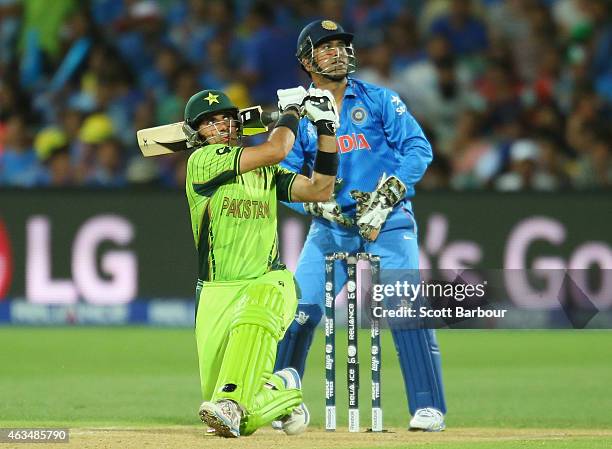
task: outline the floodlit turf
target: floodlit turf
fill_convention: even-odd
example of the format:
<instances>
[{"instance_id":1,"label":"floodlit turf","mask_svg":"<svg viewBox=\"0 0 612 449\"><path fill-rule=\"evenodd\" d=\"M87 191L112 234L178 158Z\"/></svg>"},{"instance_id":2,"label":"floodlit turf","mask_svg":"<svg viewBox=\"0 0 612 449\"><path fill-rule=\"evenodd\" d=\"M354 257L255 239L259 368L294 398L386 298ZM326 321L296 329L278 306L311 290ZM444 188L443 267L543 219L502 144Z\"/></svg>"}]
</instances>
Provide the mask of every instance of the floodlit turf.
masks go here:
<instances>
[{"instance_id":1,"label":"floodlit turf","mask_svg":"<svg viewBox=\"0 0 612 449\"><path fill-rule=\"evenodd\" d=\"M73 428L96 427L157 427L198 425L196 412L200 401L194 338L189 329L113 328L28 328L0 327L0 427L53 425ZM583 331L439 331L449 412L447 422L450 430L466 428L515 429L589 429L605 431L601 437L587 436L558 440L553 438L540 441L533 447L528 441L500 440L494 447L594 448L610 447L612 398L612 331ZM400 430L408 424L408 417L403 383L390 335L383 334L383 404L385 424ZM319 332L313 346L304 383L305 397L311 409L313 427L323 426L323 337ZM362 422L364 429L369 423L369 334L360 333ZM346 396L345 385L346 333L338 331L338 424L343 428L346 422ZM443 441L439 447L493 447L485 441Z\"/></svg>"}]
</instances>

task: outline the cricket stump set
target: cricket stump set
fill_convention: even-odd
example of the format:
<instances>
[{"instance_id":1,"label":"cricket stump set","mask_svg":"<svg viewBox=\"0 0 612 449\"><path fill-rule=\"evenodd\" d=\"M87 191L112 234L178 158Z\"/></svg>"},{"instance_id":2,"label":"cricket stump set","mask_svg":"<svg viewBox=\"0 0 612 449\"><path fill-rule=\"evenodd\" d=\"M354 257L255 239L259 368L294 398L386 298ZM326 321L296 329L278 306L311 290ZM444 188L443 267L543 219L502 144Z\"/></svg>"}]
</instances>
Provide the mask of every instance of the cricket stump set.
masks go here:
<instances>
[{"instance_id":1,"label":"cricket stump set","mask_svg":"<svg viewBox=\"0 0 612 449\"><path fill-rule=\"evenodd\" d=\"M371 285L377 285L380 280L380 256L365 253L351 254L340 252L326 255L325 262L325 274L326 278L325 287L325 368L326 378L325 385L326 407L325 414L327 431L336 431L336 387L335 383L336 371L335 338L335 290L334 279L335 269L334 265L337 260L346 262L348 275L347 290L347 316L348 352L347 367L348 406L348 432L359 432L360 428L358 391L359 387L358 320L357 287L357 262L362 259L370 262ZM371 339L370 347L371 359L371 382L372 432L383 432L383 421L381 403L381 376L380 320L370 313ZM375 301L371 301L372 307Z\"/></svg>"}]
</instances>

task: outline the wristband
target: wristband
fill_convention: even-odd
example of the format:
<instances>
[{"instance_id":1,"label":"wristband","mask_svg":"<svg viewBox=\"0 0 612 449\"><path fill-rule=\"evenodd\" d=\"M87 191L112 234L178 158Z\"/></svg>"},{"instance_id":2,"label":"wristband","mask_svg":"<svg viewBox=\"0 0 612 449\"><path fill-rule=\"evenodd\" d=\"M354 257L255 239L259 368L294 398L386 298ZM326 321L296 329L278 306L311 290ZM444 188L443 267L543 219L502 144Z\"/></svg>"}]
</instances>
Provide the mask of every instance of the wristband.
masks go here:
<instances>
[{"instance_id":1,"label":"wristband","mask_svg":"<svg viewBox=\"0 0 612 449\"><path fill-rule=\"evenodd\" d=\"M318 150L316 156L314 166L314 171L321 174L331 176L336 176L338 168L339 162L338 152L331 153Z\"/></svg>"},{"instance_id":2,"label":"wristband","mask_svg":"<svg viewBox=\"0 0 612 449\"><path fill-rule=\"evenodd\" d=\"M334 137L336 133L335 131L335 127L333 122L328 120L321 120L315 123L317 131L318 136L322 135Z\"/></svg>"},{"instance_id":3,"label":"wristband","mask_svg":"<svg viewBox=\"0 0 612 449\"><path fill-rule=\"evenodd\" d=\"M299 118L294 115L290 113L284 113L279 119L276 124L274 128L282 127L286 127L290 129L295 136L297 136L299 124Z\"/></svg>"}]
</instances>

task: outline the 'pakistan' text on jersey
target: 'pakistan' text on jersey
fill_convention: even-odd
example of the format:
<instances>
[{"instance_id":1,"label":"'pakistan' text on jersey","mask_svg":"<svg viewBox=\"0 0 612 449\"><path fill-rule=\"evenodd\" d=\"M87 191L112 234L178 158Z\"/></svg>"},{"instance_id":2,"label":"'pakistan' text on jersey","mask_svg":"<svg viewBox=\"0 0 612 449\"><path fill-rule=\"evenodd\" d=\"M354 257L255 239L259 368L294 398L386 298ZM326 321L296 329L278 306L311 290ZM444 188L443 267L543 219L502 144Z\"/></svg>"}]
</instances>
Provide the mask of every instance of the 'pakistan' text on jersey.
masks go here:
<instances>
[{"instance_id":1,"label":"'pakistan' text on jersey","mask_svg":"<svg viewBox=\"0 0 612 449\"><path fill-rule=\"evenodd\" d=\"M410 113L398 94L389 89L355 79L349 78L342 102L340 114L340 125L336 133L336 139L340 163L337 177L343 179L342 187L336 194L336 199L343 212L353 216L355 212L355 201L349 196L350 190L373 191L383 173L396 176L407 186L407 198L414 196L414 186L422 177L432 158L432 148L415 119ZM281 165L295 172L301 172L304 163L312 169L317 149L317 136L315 127L305 118L300 121L299 133L291 152ZM305 213L301 203L286 204L300 213Z\"/></svg>"},{"instance_id":2,"label":"'pakistan' text on jersey","mask_svg":"<svg viewBox=\"0 0 612 449\"><path fill-rule=\"evenodd\" d=\"M193 152L187 162L186 193L189 204L193 235L198 254L199 268L199 278L204 281L223 281L255 279L279 265L278 256L277 221L277 200L290 201L290 190L296 174L277 166L263 167L241 174L239 173L240 159L243 148L216 144L202 147Z\"/></svg>"}]
</instances>

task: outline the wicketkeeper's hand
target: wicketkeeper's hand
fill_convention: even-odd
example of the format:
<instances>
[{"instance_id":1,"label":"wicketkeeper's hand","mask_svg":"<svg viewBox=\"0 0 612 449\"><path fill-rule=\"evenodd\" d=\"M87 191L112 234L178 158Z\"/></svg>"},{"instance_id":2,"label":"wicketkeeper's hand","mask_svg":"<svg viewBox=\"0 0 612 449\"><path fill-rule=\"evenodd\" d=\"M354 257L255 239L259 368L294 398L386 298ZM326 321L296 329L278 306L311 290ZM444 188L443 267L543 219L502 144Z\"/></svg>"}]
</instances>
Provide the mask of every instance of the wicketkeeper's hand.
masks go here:
<instances>
[{"instance_id":1,"label":"wicketkeeper's hand","mask_svg":"<svg viewBox=\"0 0 612 449\"><path fill-rule=\"evenodd\" d=\"M304 103L306 115L310 121L316 125L318 130L321 127L326 127L333 135L339 126L339 119L338 110L334 96L331 91L313 88L308 89L308 97Z\"/></svg>"},{"instance_id":2,"label":"wicketkeeper's hand","mask_svg":"<svg viewBox=\"0 0 612 449\"><path fill-rule=\"evenodd\" d=\"M356 200L356 212L357 224L361 236L366 240L373 241L377 238L381 228L395 205L405 197L406 191L405 185L395 176L387 177L384 173L379 182L375 191L371 192L365 192L354 190L350 192L352 198Z\"/></svg>"},{"instance_id":3,"label":"wicketkeeper's hand","mask_svg":"<svg viewBox=\"0 0 612 449\"><path fill-rule=\"evenodd\" d=\"M277 90L278 102L278 108L281 113L293 108L301 118L304 112L304 102L308 95L308 93L304 87L300 86L294 88Z\"/></svg>"},{"instance_id":4,"label":"wicketkeeper's hand","mask_svg":"<svg viewBox=\"0 0 612 449\"><path fill-rule=\"evenodd\" d=\"M347 215L342 213L341 209L335 198L335 194L341 187L342 183L342 179L338 178L335 184L334 194L329 202L304 203L304 207L307 213L314 216L318 216L327 219L328 221L335 222L347 227L352 226L354 223L352 219Z\"/></svg>"}]
</instances>

